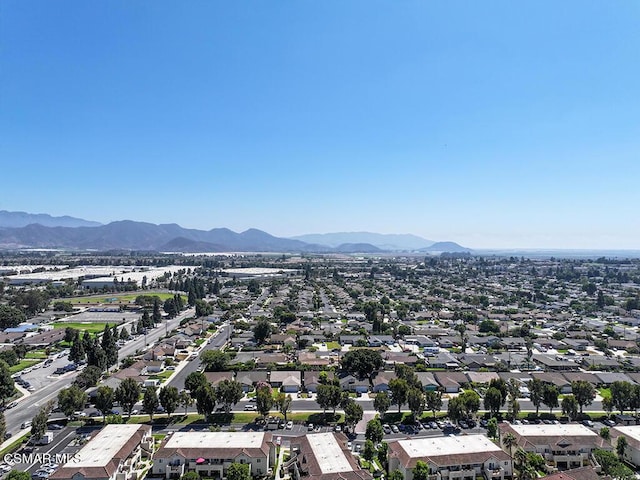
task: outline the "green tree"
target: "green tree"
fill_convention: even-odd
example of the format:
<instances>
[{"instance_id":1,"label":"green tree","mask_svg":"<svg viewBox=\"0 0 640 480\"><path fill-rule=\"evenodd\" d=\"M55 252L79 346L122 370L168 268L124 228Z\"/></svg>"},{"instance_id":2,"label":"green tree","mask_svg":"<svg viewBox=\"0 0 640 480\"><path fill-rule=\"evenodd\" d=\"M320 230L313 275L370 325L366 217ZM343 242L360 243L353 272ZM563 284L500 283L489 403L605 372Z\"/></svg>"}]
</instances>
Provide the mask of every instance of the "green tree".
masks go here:
<instances>
[{"instance_id":1,"label":"green tree","mask_svg":"<svg viewBox=\"0 0 640 480\"><path fill-rule=\"evenodd\" d=\"M428 480L430 475L430 470L428 465L425 461L418 460L413 470L413 480Z\"/></svg>"},{"instance_id":2,"label":"green tree","mask_svg":"<svg viewBox=\"0 0 640 480\"><path fill-rule=\"evenodd\" d=\"M76 378L73 383L79 387L80 389L85 390L88 388L96 386L102 374L102 370L98 367L91 365L89 365L81 371Z\"/></svg>"},{"instance_id":3,"label":"green tree","mask_svg":"<svg viewBox=\"0 0 640 480\"><path fill-rule=\"evenodd\" d=\"M593 401L596 395L595 387L589 382L582 380L572 382L572 393L576 401L579 406L580 413L584 412L583 411L583 407L590 405Z\"/></svg>"},{"instance_id":4,"label":"green tree","mask_svg":"<svg viewBox=\"0 0 640 480\"><path fill-rule=\"evenodd\" d=\"M383 391L376 394L374 401L374 409L379 413L381 417L387 412L391 404L391 399L386 391Z\"/></svg>"},{"instance_id":5,"label":"green tree","mask_svg":"<svg viewBox=\"0 0 640 480\"><path fill-rule=\"evenodd\" d=\"M369 379L370 381L373 373L378 371L384 365L384 361L379 351L364 348L347 351L341 361L342 368L360 379Z\"/></svg>"},{"instance_id":6,"label":"green tree","mask_svg":"<svg viewBox=\"0 0 640 480\"><path fill-rule=\"evenodd\" d=\"M432 412L434 421L436 417L436 413L440 411L442 407L443 403L442 398L442 391L427 391L425 394L426 409Z\"/></svg>"},{"instance_id":7,"label":"green tree","mask_svg":"<svg viewBox=\"0 0 640 480\"><path fill-rule=\"evenodd\" d=\"M491 417L487 423L487 435L488 437L493 439L497 438L498 427L498 423L496 418L495 417Z\"/></svg>"},{"instance_id":8,"label":"green tree","mask_svg":"<svg viewBox=\"0 0 640 480\"><path fill-rule=\"evenodd\" d=\"M15 392L15 384L14 380L11 376L8 364L2 360L0 360L0 400L3 406L5 405L7 399L13 396Z\"/></svg>"},{"instance_id":9,"label":"green tree","mask_svg":"<svg viewBox=\"0 0 640 480\"><path fill-rule=\"evenodd\" d=\"M232 380L224 379L218 383L216 390L216 396L218 401L222 403L226 413L230 412L232 407L238 403L242 398L244 394L241 383Z\"/></svg>"},{"instance_id":10,"label":"green tree","mask_svg":"<svg viewBox=\"0 0 640 480\"><path fill-rule=\"evenodd\" d=\"M85 360L86 354L83 346L83 342L78 336L73 342L71 346L69 356L69 360L75 363L79 363Z\"/></svg>"},{"instance_id":11,"label":"green tree","mask_svg":"<svg viewBox=\"0 0 640 480\"><path fill-rule=\"evenodd\" d=\"M5 330L3 329L17 327L18 325L26 320L25 314L19 309L8 305L0 304L0 329Z\"/></svg>"},{"instance_id":12,"label":"green tree","mask_svg":"<svg viewBox=\"0 0 640 480\"><path fill-rule=\"evenodd\" d=\"M58 405L64 414L68 417L77 411L83 410L87 400L87 395L83 390L73 384L71 387L60 390L58 394Z\"/></svg>"},{"instance_id":13,"label":"green tree","mask_svg":"<svg viewBox=\"0 0 640 480\"><path fill-rule=\"evenodd\" d=\"M98 387L94 400L95 406L103 415L103 424L106 420L106 414L112 410L115 396L114 392L112 388L106 385L101 385L103 386Z\"/></svg>"},{"instance_id":14,"label":"green tree","mask_svg":"<svg viewBox=\"0 0 640 480\"><path fill-rule=\"evenodd\" d=\"M286 394L282 392L278 394L276 403L278 410L283 416L286 423L287 421L288 414L291 410L292 398L290 394Z\"/></svg>"},{"instance_id":15,"label":"green tree","mask_svg":"<svg viewBox=\"0 0 640 480\"><path fill-rule=\"evenodd\" d=\"M373 444L377 444L381 442L384 435L384 431L379 418L375 417L367 423L365 435L365 438L373 442Z\"/></svg>"},{"instance_id":16,"label":"green tree","mask_svg":"<svg viewBox=\"0 0 640 480\"><path fill-rule=\"evenodd\" d=\"M357 423L363 418L363 410L361 405L350 399L346 404L344 408L345 416L345 425L350 429L354 428Z\"/></svg>"},{"instance_id":17,"label":"green tree","mask_svg":"<svg viewBox=\"0 0 640 480\"><path fill-rule=\"evenodd\" d=\"M258 345L262 345L265 341L271 334L271 325L269 321L264 318L259 319L253 329L254 339Z\"/></svg>"},{"instance_id":18,"label":"green tree","mask_svg":"<svg viewBox=\"0 0 640 480\"><path fill-rule=\"evenodd\" d=\"M552 414L553 409L559 406L558 400L559 396L559 391L557 386L550 384L545 384L543 392L543 402L549 409Z\"/></svg>"},{"instance_id":19,"label":"green tree","mask_svg":"<svg viewBox=\"0 0 640 480\"><path fill-rule=\"evenodd\" d=\"M465 414L468 417L475 415L479 409L480 405L480 397L474 390L468 390L459 395L463 403Z\"/></svg>"},{"instance_id":20,"label":"green tree","mask_svg":"<svg viewBox=\"0 0 640 480\"><path fill-rule=\"evenodd\" d=\"M499 412L500 408L502 404L502 396L500 392L497 388L491 387L486 391L484 399L484 406L485 410L489 410L492 416L496 416Z\"/></svg>"},{"instance_id":21,"label":"green tree","mask_svg":"<svg viewBox=\"0 0 640 480\"><path fill-rule=\"evenodd\" d=\"M6 420L3 412L0 411L0 438L4 440L7 431L6 428Z\"/></svg>"},{"instance_id":22,"label":"green tree","mask_svg":"<svg viewBox=\"0 0 640 480\"><path fill-rule=\"evenodd\" d=\"M115 398L126 412L129 419L131 416L131 411L139 399L141 392L141 388L137 381L132 378L127 378L121 382L116 389L114 394Z\"/></svg>"},{"instance_id":23,"label":"green tree","mask_svg":"<svg viewBox=\"0 0 640 480\"><path fill-rule=\"evenodd\" d=\"M194 401L188 390L181 390L179 396L179 402L182 407L184 407L184 414L186 417L188 409L188 408L193 405Z\"/></svg>"},{"instance_id":24,"label":"green tree","mask_svg":"<svg viewBox=\"0 0 640 480\"><path fill-rule=\"evenodd\" d=\"M577 416L579 407L578 403L574 395L567 395L562 399L561 406L563 414L567 416L570 422L574 420Z\"/></svg>"},{"instance_id":25,"label":"green tree","mask_svg":"<svg viewBox=\"0 0 640 480\"><path fill-rule=\"evenodd\" d=\"M599 436L604 439L606 440L610 440L610 429L607 427L602 427L599 432Z\"/></svg>"},{"instance_id":26,"label":"green tree","mask_svg":"<svg viewBox=\"0 0 640 480\"><path fill-rule=\"evenodd\" d=\"M391 393L391 403L398 406L398 413L400 413L402 405L407 402L407 398L409 387L406 380L399 378L394 378L389 381L388 386Z\"/></svg>"},{"instance_id":27,"label":"green tree","mask_svg":"<svg viewBox=\"0 0 640 480\"><path fill-rule=\"evenodd\" d=\"M370 440L366 440L362 454L362 456L366 461L370 462L374 459L376 452L374 443Z\"/></svg>"},{"instance_id":28,"label":"green tree","mask_svg":"<svg viewBox=\"0 0 640 480\"><path fill-rule=\"evenodd\" d=\"M106 358L106 367L108 368L117 364L118 359L118 355L117 338L114 338L113 333L108 323L104 328L102 335L102 339L101 346L105 354Z\"/></svg>"},{"instance_id":29,"label":"green tree","mask_svg":"<svg viewBox=\"0 0 640 480\"><path fill-rule=\"evenodd\" d=\"M613 401L611 397L607 396L602 398L602 406L603 410L607 413L607 416L610 416L614 408Z\"/></svg>"},{"instance_id":30,"label":"green tree","mask_svg":"<svg viewBox=\"0 0 640 480\"><path fill-rule=\"evenodd\" d=\"M193 393L200 387L208 383L206 376L201 372L191 372L185 379L185 389Z\"/></svg>"},{"instance_id":31,"label":"green tree","mask_svg":"<svg viewBox=\"0 0 640 480\"><path fill-rule=\"evenodd\" d=\"M512 448L517 444L517 440L515 436L510 432L509 432L502 437L502 442L507 449L508 447L510 457L513 457Z\"/></svg>"},{"instance_id":32,"label":"green tree","mask_svg":"<svg viewBox=\"0 0 640 480\"><path fill-rule=\"evenodd\" d=\"M206 350L200 354L200 360L206 371L224 371L226 367L229 360L229 354L223 351L217 350Z\"/></svg>"},{"instance_id":33,"label":"green tree","mask_svg":"<svg viewBox=\"0 0 640 480\"><path fill-rule=\"evenodd\" d=\"M217 401L216 390L208 381L204 384L199 386L193 393L195 400L198 413L205 417L205 419L209 418L215 409Z\"/></svg>"},{"instance_id":34,"label":"green tree","mask_svg":"<svg viewBox=\"0 0 640 480\"><path fill-rule=\"evenodd\" d=\"M323 409L325 413L327 409L333 409L334 414L338 405L340 404L342 396L342 392L339 386L332 384L320 384L317 388L316 402Z\"/></svg>"},{"instance_id":35,"label":"green tree","mask_svg":"<svg viewBox=\"0 0 640 480\"><path fill-rule=\"evenodd\" d=\"M629 409L632 403L633 395L633 386L630 382L622 381L615 381L610 385L611 396L614 407L619 410L622 415L625 410Z\"/></svg>"},{"instance_id":36,"label":"green tree","mask_svg":"<svg viewBox=\"0 0 640 480\"><path fill-rule=\"evenodd\" d=\"M177 387L173 386L165 386L160 389L159 394L159 400L166 413L169 418L172 414L177 408L180 403L180 394Z\"/></svg>"},{"instance_id":37,"label":"green tree","mask_svg":"<svg viewBox=\"0 0 640 480\"><path fill-rule=\"evenodd\" d=\"M226 480L251 480L250 469L249 464L233 463L228 467L226 474Z\"/></svg>"},{"instance_id":38,"label":"green tree","mask_svg":"<svg viewBox=\"0 0 640 480\"><path fill-rule=\"evenodd\" d=\"M453 398L449 400L447 413L450 420L455 423L464 418L465 414L465 407L463 399L458 396Z\"/></svg>"},{"instance_id":39,"label":"green tree","mask_svg":"<svg viewBox=\"0 0 640 480\"><path fill-rule=\"evenodd\" d=\"M616 453L620 459L624 461L627 448L628 448L628 442L625 436L623 435L622 435L617 438L616 445Z\"/></svg>"},{"instance_id":40,"label":"green tree","mask_svg":"<svg viewBox=\"0 0 640 480\"><path fill-rule=\"evenodd\" d=\"M149 415L151 422L153 422L153 416L155 412L159 405L158 395L154 387L146 387L143 398L143 411Z\"/></svg>"},{"instance_id":41,"label":"green tree","mask_svg":"<svg viewBox=\"0 0 640 480\"><path fill-rule=\"evenodd\" d=\"M418 420L424 411L426 404L425 398L424 394L422 390L417 388L410 388L407 394L407 403L410 410L415 420Z\"/></svg>"},{"instance_id":42,"label":"green tree","mask_svg":"<svg viewBox=\"0 0 640 480\"><path fill-rule=\"evenodd\" d=\"M530 392L530 399L532 403L536 408L536 417L539 413L539 408L543 400L544 384L539 378L535 378L528 382L528 388Z\"/></svg>"},{"instance_id":43,"label":"green tree","mask_svg":"<svg viewBox=\"0 0 640 480\"><path fill-rule=\"evenodd\" d=\"M31 475L27 472L25 471L11 470L5 478L5 480L31 480Z\"/></svg>"},{"instance_id":44,"label":"green tree","mask_svg":"<svg viewBox=\"0 0 640 480\"><path fill-rule=\"evenodd\" d=\"M31 430L31 437L36 441L40 440L45 433L47 426L47 421L52 409L53 405L50 401L47 404L40 407L37 414L33 417L32 421Z\"/></svg>"},{"instance_id":45,"label":"green tree","mask_svg":"<svg viewBox=\"0 0 640 480\"><path fill-rule=\"evenodd\" d=\"M269 413L274 403L272 393L271 387L267 384L261 384L256 389L256 404L258 412L262 415L266 417Z\"/></svg>"},{"instance_id":46,"label":"green tree","mask_svg":"<svg viewBox=\"0 0 640 480\"><path fill-rule=\"evenodd\" d=\"M404 476L401 471L400 471L396 469L391 472L390 473L388 478L390 479L388 480L404 480Z\"/></svg>"},{"instance_id":47,"label":"green tree","mask_svg":"<svg viewBox=\"0 0 640 480\"><path fill-rule=\"evenodd\" d=\"M180 477L180 480L201 480L201 478L197 471L189 471Z\"/></svg>"}]
</instances>

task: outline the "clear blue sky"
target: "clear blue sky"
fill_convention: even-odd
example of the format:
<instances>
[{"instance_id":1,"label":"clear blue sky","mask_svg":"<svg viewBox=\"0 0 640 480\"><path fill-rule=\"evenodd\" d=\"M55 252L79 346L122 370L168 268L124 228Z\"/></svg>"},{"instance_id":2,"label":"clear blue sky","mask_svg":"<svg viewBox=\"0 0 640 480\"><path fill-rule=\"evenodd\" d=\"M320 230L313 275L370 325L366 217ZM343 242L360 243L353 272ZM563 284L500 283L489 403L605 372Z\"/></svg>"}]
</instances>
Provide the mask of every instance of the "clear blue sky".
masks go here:
<instances>
[{"instance_id":1,"label":"clear blue sky","mask_svg":"<svg viewBox=\"0 0 640 480\"><path fill-rule=\"evenodd\" d=\"M640 3L632 1L347 1L53 1L4 0L0 6L0 165L2 170L0 209L75 216L103 222L127 219L205 229L225 227L238 231L256 227L278 236L345 231L412 233L434 240L453 240L470 247L640 248Z\"/></svg>"}]
</instances>

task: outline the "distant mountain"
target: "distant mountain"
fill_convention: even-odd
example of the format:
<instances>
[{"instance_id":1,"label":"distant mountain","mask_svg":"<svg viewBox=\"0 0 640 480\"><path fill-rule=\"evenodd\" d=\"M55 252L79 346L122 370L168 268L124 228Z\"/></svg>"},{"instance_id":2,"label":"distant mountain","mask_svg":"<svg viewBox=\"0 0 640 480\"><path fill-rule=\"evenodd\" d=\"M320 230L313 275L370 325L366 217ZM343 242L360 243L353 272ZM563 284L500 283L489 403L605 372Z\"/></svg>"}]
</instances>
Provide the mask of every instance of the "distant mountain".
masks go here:
<instances>
[{"instance_id":1,"label":"distant mountain","mask_svg":"<svg viewBox=\"0 0 640 480\"><path fill-rule=\"evenodd\" d=\"M15 228L24 227L31 224L37 224L49 227L83 227L81 226L89 227L100 226L100 223L72 217L68 216L54 217L48 214L32 214L24 212L13 212L0 210L0 228Z\"/></svg>"},{"instance_id":2,"label":"distant mountain","mask_svg":"<svg viewBox=\"0 0 640 480\"><path fill-rule=\"evenodd\" d=\"M381 250L390 251L407 251L418 250L429 247L434 244L434 242L412 234L382 234L367 232L342 232L338 233L314 234L301 235L291 238L309 243L323 245L334 248L344 244L369 244L374 246Z\"/></svg>"},{"instance_id":3,"label":"distant mountain","mask_svg":"<svg viewBox=\"0 0 640 480\"><path fill-rule=\"evenodd\" d=\"M249 229L240 233L224 228L215 228L208 231L184 228L176 224L156 224L126 220L113 222L104 225L70 217L54 217L44 214L35 215L22 212L0 211L0 248L36 248L111 251L130 251L215 252L298 252L321 253L374 253L394 251L445 252L466 252L471 251L452 242L433 242L414 235L397 235L362 232L315 235L305 235L294 238L278 238L258 229Z\"/></svg>"},{"instance_id":4,"label":"distant mountain","mask_svg":"<svg viewBox=\"0 0 640 480\"><path fill-rule=\"evenodd\" d=\"M351 243L346 243L335 247L335 251L341 253L375 253L384 252L381 249L373 245L366 243L359 243L355 244Z\"/></svg>"},{"instance_id":5,"label":"distant mountain","mask_svg":"<svg viewBox=\"0 0 640 480\"><path fill-rule=\"evenodd\" d=\"M299 241L275 237L259 230L251 229L239 234L225 228L218 228L207 231L183 228L175 224L156 225L149 223L125 220L94 227L47 227L37 224L28 225L24 227L0 229L0 246L7 248L55 248L103 250L121 249L126 250L176 251L183 249L187 251L253 251L258 252L281 251L303 251L314 252L327 250L323 247Z\"/></svg>"},{"instance_id":6,"label":"distant mountain","mask_svg":"<svg viewBox=\"0 0 640 480\"><path fill-rule=\"evenodd\" d=\"M442 253L440 252L454 253L471 252L472 250L468 248L460 246L460 245L454 242L437 242L432 245L426 248L420 250L421 252L434 253Z\"/></svg>"}]
</instances>

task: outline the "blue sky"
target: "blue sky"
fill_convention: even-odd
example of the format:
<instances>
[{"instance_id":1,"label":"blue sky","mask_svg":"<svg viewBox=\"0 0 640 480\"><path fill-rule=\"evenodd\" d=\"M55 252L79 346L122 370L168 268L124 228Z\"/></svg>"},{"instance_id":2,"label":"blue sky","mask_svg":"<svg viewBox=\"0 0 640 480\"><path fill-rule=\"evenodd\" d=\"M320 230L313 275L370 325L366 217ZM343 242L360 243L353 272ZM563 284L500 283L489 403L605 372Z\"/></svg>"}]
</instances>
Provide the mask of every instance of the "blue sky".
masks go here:
<instances>
[{"instance_id":1,"label":"blue sky","mask_svg":"<svg viewBox=\"0 0 640 480\"><path fill-rule=\"evenodd\" d=\"M51 1L4 0L0 9L0 164L3 174L0 209L75 216L103 222L128 219L200 228L227 227L237 231L256 227L278 236L345 231L416 234L432 240L452 240L473 248L640 248L640 80L640 3L631 1L296 1Z\"/></svg>"}]
</instances>

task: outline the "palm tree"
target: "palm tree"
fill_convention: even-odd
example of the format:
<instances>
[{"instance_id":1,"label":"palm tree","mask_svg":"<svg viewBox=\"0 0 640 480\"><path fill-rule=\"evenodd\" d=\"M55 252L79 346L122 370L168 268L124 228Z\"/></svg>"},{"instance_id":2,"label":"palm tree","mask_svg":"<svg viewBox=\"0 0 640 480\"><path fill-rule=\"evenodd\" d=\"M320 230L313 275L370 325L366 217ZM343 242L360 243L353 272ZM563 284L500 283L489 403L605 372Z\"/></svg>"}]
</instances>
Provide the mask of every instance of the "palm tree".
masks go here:
<instances>
[{"instance_id":1,"label":"palm tree","mask_svg":"<svg viewBox=\"0 0 640 480\"><path fill-rule=\"evenodd\" d=\"M520 447L518 447L514 455L514 462L515 462L519 470L521 473L527 464L527 455L525 451Z\"/></svg>"},{"instance_id":2,"label":"palm tree","mask_svg":"<svg viewBox=\"0 0 640 480\"><path fill-rule=\"evenodd\" d=\"M514 433L509 432L503 437L502 441L505 447L509 448L509 454L511 458L513 458L513 454L512 450L515 445L516 445L517 441L516 437L512 434Z\"/></svg>"},{"instance_id":3,"label":"palm tree","mask_svg":"<svg viewBox=\"0 0 640 480\"><path fill-rule=\"evenodd\" d=\"M530 464L527 463L520 471L519 480L534 480L538 478L538 476L537 472L534 467Z\"/></svg>"}]
</instances>

